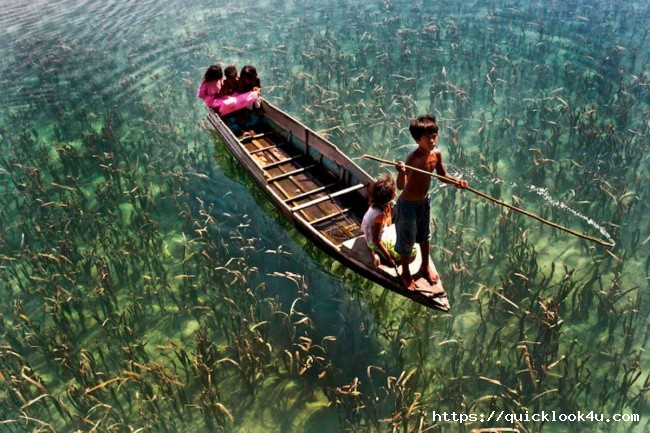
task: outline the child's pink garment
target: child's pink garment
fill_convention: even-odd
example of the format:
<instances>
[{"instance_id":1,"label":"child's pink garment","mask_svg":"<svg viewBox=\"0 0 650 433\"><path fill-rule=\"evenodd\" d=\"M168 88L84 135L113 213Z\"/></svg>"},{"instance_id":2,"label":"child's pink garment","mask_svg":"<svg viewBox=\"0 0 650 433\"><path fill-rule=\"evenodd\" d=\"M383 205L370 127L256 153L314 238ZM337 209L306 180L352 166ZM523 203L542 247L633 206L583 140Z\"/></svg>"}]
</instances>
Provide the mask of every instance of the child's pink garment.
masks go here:
<instances>
[{"instance_id":1,"label":"child's pink garment","mask_svg":"<svg viewBox=\"0 0 650 433\"><path fill-rule=\"evenodd\" d=\"M258 91L245 92L245 93L218 98L214 100L212 107L216 109L219 115L223 116L252 105L259 99L260 95Z\"/></svg>"},{"instance_id":2,"label":"child's pink garment","mask_svg":"<svg viewBox=\"0 0 650 433\"><path fill-rule=\"evenodd\" d=\"M212 108L217 95L220 91L223 83L223 79L213 81L206 81L202 82L199 88L197 93L197 97L205 101L206 106Z\"/></svg>"}]
</instances>

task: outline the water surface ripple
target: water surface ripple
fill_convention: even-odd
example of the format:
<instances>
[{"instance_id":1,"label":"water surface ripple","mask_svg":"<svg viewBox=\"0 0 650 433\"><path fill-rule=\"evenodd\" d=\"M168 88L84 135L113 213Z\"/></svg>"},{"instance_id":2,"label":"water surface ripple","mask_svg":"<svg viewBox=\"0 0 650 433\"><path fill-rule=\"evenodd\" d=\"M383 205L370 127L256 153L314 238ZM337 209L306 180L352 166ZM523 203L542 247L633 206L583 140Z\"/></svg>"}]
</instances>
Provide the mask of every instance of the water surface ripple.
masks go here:
<instances>
[{"instance_id":1,"label":"water surface ripple","mask_svg":"<svg viewBox=\"0 0 650 433\"><path fill-rule=\"evenodd\" d=\"M650 422L647 342L650 337L650 90L648 80L650 9L647 1L574 0L565 2L484 0L469 3L392 0L362 2L335 0L301 2L68 0L60 1L1 1L0 21L0 401L2 431L222 431L226 432L451 431L509 427L521 432L648 431ZM195 95L204 70L212 63L258 66L265 98L329 138L354 159L365 153L400 161L415 147L407 129L410 118L430 111L441 126L439 145L448 168L479 190L578 231L616 242L610 251L444 185L432 186L432 253L453 305L451 314L439 314L378 287L325 255L283 220L207 126L205 109ZM626 414L626 422L541 422L522 416L512 422L478 419L462 424L434 419L433 411L463 414L581 413ZM373 176L395 171L364 160L357 160Z\"/></svg>"}]
</instances>

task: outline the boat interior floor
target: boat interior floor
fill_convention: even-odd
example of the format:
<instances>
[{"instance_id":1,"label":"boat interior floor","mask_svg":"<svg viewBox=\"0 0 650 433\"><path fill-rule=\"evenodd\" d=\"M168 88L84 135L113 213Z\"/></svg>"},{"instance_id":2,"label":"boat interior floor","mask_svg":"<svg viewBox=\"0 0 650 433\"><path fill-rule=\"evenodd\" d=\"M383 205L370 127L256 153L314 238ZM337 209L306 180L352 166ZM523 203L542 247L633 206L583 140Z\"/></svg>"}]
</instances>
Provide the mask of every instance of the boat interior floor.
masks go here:
<instances>
[{"instance_id":1,"label":"boat interior floor","mask_svg":"<svg viewBox=\"0 0 650 433\"><path fill-rule=\"evenodd\" d=\"M345 241L361 234L360 224L367 207L367 201L360 192L365 186L361 184L355 185L347 185L335 174L329 171L309 154L296 146L280 134L272 131L251 131L246 135L240 137L240 142L265 178L269 188L289 206L296 213L338 247Z\"/></svg>"}]
</instances>

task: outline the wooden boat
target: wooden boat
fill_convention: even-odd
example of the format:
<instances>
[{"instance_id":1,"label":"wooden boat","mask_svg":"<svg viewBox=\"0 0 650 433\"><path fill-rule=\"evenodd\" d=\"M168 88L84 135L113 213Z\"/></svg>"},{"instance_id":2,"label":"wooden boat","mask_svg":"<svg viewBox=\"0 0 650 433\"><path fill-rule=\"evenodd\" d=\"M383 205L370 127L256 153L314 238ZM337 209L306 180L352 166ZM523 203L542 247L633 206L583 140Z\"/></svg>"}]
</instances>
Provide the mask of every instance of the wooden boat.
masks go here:
<instances>
[{"instance_id":1,"label":"wooden boat","mask_svg":"<svg viewBox=\"0 0 650 433\"><path fill-rule=\"evenodd\" d=\"M297 229L329 255L360 274L386 288L431 308L449 312L450 304L440 281L433 285L422 278L417 279L417 290L408 290L404 287L398 274L402 270L385 266L375 267L359 225L368 206L368 187L375 180L331 143L292 117L278 109L267 101L261 99L261 125L239 137L235 136L219 116L212 112L208 115L208 120L222 138L229 150L282 213ZM417 255L409 267L413 276L419 268L421 256L417 246ZM385 229L384 238L394 236L394 225Z\"/></svg>"}]
</instances>

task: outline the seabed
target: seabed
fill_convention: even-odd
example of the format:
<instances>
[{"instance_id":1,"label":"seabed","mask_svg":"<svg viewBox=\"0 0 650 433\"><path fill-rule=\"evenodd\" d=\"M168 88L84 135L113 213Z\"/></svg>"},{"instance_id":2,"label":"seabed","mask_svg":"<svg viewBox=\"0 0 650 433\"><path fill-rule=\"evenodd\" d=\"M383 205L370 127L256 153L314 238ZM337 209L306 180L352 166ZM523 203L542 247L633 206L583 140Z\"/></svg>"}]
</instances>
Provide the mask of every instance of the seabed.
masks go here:
<instances>
[{"instance_id":1,"label":"seabed","mask_svg":"<svg viewBox=\"0 0 650 433\"><path fill-rule=\"evenodd\" d=\"M648 2L567 1L480 1L475 3L410 1L224 2L217 8L213 2L65 2L43 5L10 1L0 20L0 230L0 423L3 431L308 432L460 432L501 427L526 432L641 432L649 429L650 247ZM257 66L264 88L262 96L330 139L352 158L368 153L390 160L404 159L413 146L407 127L410 118L428 111L436 116L441 126L439 144L449 171L468 179L470 186L566 226L616 243L608 250L440 184L433 187L432 251L453 305L453 315L431 311L368 282L323 254L283 221L206 126L206 110L195 96L204 68L213 63ZM583 412L639 414L639 421L615 423L503 422L446 423L432 420L433 411L462 413ZM361 160L364 169L378 176L390 170Z\"/></svg>"}]
</instances>

